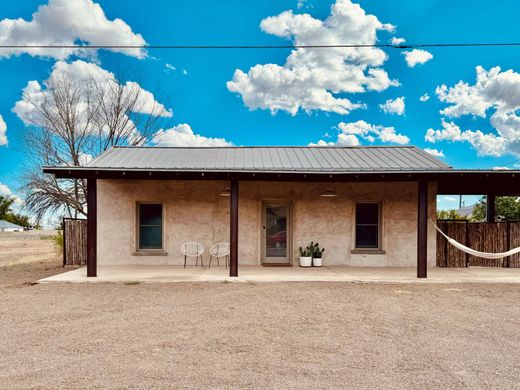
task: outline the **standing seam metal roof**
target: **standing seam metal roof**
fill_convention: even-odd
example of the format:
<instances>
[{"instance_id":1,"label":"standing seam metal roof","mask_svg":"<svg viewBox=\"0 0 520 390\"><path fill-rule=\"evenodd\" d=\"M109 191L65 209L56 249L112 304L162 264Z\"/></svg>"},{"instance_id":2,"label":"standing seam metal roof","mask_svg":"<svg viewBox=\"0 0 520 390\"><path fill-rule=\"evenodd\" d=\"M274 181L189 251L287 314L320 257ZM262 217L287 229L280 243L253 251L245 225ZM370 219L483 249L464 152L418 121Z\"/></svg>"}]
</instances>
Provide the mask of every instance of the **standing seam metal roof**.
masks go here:
<instances>
[{"instance_id":1,"label":"standing seam metal roof","mask_svg":"<svg viewBox=\"0 0 520 390\"><path fill-rule=\"evenodd\" d=\"M90 169L129 169L188 171L273 172L313 172L324 173L378 171L427 171L450 170L451 167L417 147L409 146L372 146L368 147L208 147L176 147L172 148L158 147L114 147L90 162L86 167Z\"/></svg>"}]
</instances>

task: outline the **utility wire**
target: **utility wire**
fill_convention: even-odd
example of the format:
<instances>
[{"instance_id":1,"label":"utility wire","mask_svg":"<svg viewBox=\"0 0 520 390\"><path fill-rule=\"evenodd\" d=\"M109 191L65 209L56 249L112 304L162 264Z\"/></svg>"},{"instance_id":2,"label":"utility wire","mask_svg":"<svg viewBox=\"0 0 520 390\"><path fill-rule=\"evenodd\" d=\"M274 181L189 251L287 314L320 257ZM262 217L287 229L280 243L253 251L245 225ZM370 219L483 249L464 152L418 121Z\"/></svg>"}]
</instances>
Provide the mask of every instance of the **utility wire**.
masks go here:
<instances>
[{"instance_id":1,"label":"utility wire","mask_svg":"<svg viewBox=\"0 0 520 390\"><path fill-rule=\"evenodd\" d=\"M0 45L0 49L101 49L296 49L300 48L313 49L342 48L388 48L400 50L419 48L436 48L459 47L516 47L520 46L520 42L497 42L493 43L440 43L399 45L385 44L357 44L309 45L89 45L51 45Z\"/></svg>"}]
</instances>

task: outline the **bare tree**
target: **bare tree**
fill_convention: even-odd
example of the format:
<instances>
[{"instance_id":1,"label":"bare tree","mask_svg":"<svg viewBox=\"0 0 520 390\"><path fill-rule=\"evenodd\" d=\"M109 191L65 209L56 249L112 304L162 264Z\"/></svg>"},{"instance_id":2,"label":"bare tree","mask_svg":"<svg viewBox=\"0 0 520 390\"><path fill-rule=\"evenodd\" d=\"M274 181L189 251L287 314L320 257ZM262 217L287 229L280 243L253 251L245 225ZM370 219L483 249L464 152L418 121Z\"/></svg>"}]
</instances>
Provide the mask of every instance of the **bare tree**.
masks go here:
<instances>
[{"instance_id":1,"label":"bare tree","mask_svg":"<svg viewBox=\"0 0 520 390\"><path fill-rule=\"evenodd\" d=\"M22 179L26 196L25 206L39 221L48 213L60 213L70 217L87 216L85 196L86 192L86 181L81 179L56 179L50 175L42 174L41 165L64 166L81 166L110 147L118 145L141 145L151 140L171 114L136 83L132 82L121 83L111 78L102 78L90 76L82 80L68 74L46 80L46 89L36 94L24 92L22 100L27 107L24 121L30 125L24 133L24 148L27 155L27 162Z\"/></svg>"}]
</instances>

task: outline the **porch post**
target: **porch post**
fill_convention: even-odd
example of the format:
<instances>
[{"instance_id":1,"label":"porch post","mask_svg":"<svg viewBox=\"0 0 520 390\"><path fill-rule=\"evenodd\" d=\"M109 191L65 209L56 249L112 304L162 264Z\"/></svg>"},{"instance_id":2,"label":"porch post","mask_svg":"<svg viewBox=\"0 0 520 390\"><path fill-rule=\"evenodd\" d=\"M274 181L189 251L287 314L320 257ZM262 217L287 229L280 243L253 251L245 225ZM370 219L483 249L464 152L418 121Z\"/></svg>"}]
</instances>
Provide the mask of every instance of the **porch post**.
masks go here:
<instances>
[{"instance_id":1,"label":"porch post","mask_svg":"<svg viewBox=\"0 0 520 390\"><path fill-rule=\"evenodd\" d=\"M87 277L97 277L97 186L96 177L91 178L87 178L87 210L88 214L87 225Z\"/></svg>"},{"instance_id":2,"label":"porch post","mask_svg":"<svg viewBox=\"0 0 520 390\"><path fill-rule=\"evenodd\" d=\"M417 240L417 278L427 278L427 234L428 202L428 181L418 181L418 217Z\"/></svg>"},{"instance_id":3,"label":"porch post","mask_svg":"<svg viewBox=\"0 0 520 390\"><path fill-rule=\"evenodd\" d=\"M230 277L238 277L238 216L239 212L238 208L239 192L239 184L237 179L231 179L230 188L230 256Z\"/></svg>"},{"instance_id":4,"label":"porch post","mask_svg":"<svg viewBox=\"0 0 520 390\"><path fill-rule=\"evenodd\" d=\"M494 223L495 221L496 206L495 205L496 198L494 194L488 194L486 198L486 222L489 223Z\"/></svg>"}]
</instances>

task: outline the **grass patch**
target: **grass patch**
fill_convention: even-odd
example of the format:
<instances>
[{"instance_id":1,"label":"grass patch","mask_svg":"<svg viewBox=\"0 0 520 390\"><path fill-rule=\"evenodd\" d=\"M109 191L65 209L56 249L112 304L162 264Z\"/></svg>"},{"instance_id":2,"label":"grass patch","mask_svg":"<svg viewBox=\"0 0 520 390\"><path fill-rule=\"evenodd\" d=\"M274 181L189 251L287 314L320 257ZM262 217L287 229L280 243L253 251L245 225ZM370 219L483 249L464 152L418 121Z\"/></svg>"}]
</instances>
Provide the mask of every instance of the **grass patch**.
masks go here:
<instances>
[{"instance_id":1,"label":"grass patch","mask_svg":"<svg viewBox=\"0 0 520 390\"><path fill-rule=\"evenodd\" d=\"M124 285L128 286L137 285L141 284L141 282L137 281L128 281L124 282Z\"/></svg>"}]
</instances>

